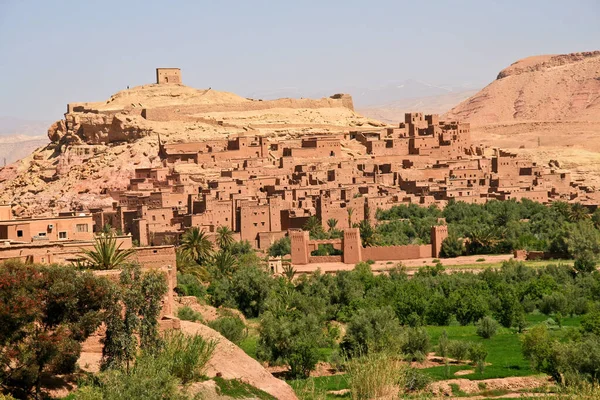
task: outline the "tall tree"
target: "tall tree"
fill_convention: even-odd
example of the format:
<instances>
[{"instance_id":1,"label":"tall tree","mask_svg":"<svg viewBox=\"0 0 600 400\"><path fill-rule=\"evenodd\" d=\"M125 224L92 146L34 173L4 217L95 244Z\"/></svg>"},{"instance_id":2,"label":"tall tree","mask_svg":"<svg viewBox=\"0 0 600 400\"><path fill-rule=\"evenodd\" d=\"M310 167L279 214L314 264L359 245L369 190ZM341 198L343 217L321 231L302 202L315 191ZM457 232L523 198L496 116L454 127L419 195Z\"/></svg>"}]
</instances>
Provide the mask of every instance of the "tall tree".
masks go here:
<instances>
[{"instance_id":1,"label":"tall tree","mask_svg":"<svg viewBox=\"0 0 600 400\"><path fill-rule=\"evenodd\" d=\"M354 209L351 207L350 206L347 210L348 223L348 227L351 228L352 226L352 217L354 213Z\"/></svg>"},{"instance_id":2,"label":"tall tree","mask_svg":"<svg viewBox=\"0 0 600 400\"><path fill-rule=\"evenodd\" d=\"M225 226L220 226L217 230L217 238L216 242L218 246L223 250L227 250L232 246L235 241L233 237L233 231L229 227Z\"/></svg>"},{"instance_id":3,"label":"tall tree","mask_svg":"<svg viewBox=\"0 0 600 400\"><path fill-rule=\"evenodd\" d=\"M181 244L181 248L186 251L200 264L202 264L209 260L211 256L213 245L203 230L198 227L191 227L182 235Z\"/></svg>"}]
</instances>

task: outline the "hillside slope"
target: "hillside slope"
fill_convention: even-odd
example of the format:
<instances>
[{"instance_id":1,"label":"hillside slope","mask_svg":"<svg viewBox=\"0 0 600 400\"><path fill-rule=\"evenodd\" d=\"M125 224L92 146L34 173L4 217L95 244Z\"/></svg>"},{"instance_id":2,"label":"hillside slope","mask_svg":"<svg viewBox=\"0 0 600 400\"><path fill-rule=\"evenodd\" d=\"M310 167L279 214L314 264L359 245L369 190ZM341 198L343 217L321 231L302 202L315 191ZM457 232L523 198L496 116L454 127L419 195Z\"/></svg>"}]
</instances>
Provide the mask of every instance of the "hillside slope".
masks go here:
<instances>
[{"instance_id":1,"label":"hillside slope","mask_svg":"<svg viewBox=\"0 0 600 400\"><path fill-rule=\"evenodd\" d=\"M459 104L447 113L448 118L464 120L477 124L484 124L513 121L540 121L557 120L600 121L600 51L591 52L529 57L518 61L499 73L497 79L473 96Z\"/></svg>"},{"instance_id":2,"label":"hillside slope","mask_svg":"<svg viewBox=\"0 0 600 400\"><path fill-rule=\"evenodd\" d=\"M473 96L457 105L446 114L445 118L462 120L471 123L471 134L474 142L506 149L527 156L536 162L544 164L552 160L558 161L561 166L570 169L575 179L600 188L600 51L582 53L536 56L517 61L499 73L497 79Z\"/></svg>"},{"instance_id":3,"label":"hillside slope","mask_svg":"<svg viewBox=\"0 0 600 400\"><path fill-rule=\"evenodd\" d=\"M209 89L200 90L177 84L161 85L154 84L136 87L119 92L103 102L69 103L65 118L52 124L48 130L49 145L39 149L19 161L0 169L0 201L18 204L15 210L18 215L39 214L71 209L84 209L94 206L110 205L111 200L106 191L125 189L136 168L161 166L158 154L158 138L164 143L195 141L240 134L285 136L292 137L307 134L338 133L361 126L384 126L379 122L365 118L354 112L350 95L336 95L321 99L283 99L264 101L243 98L234 94Z\"/></svg>"}]
</instances>

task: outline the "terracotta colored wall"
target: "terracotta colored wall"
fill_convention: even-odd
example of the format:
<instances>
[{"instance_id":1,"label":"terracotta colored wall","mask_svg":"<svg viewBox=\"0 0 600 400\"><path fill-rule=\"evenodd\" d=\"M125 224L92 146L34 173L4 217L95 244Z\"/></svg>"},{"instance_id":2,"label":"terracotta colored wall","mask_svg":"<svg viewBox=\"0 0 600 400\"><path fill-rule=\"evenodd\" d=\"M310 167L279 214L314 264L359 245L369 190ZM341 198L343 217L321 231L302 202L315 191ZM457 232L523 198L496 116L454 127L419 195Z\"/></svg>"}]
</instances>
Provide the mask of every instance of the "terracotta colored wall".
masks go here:
<instances>
[{"instance_id":1,"label":"terracotta colored wall","mask_svg":"<svg viewBox=\"0 0 600 400\"><path fill-rule=\"evenodd\" d=\"M343 262L343 256L339 255L341 256L309 256L309 263L330 263L334 262L339 263Z\"/></svg>"},{"instance_id":2,"label":"terracotta colored wall","mask_svg":"<svg viewBox=\"0 0 600 400\"><path fill-rule=\"evenodd\" d=\"M362 261L372 260L374 261L397 260L403 260L425 258L431 257L432 251L432 245L407 245L405 246L396 246L374 247L366 247L362 249Z\"/></svg>"}]
</instances>

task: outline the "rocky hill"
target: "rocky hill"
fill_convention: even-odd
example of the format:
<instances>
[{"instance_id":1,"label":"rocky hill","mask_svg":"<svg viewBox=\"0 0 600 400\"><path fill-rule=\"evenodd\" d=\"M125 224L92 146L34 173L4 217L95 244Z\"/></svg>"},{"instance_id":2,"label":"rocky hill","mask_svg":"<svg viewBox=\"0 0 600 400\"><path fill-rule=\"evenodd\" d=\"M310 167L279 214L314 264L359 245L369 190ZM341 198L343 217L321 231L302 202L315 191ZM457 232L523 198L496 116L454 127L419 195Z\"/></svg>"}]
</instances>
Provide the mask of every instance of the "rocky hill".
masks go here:
<instances>
[{"instance_id":1,"label":"rocky hill","mask_svg":"<svg viewBox=\"0 0 600 400\"><path fill-rule=\"evenodd\" d=\"M515 121L542 121L555 120L600 121L600 51L591 52L529 57L516 62L499 73L497 79L473 96L458 105L448 112L449 117L481 124Z\"/></svg>"},{"instance_id":2,"label":"rocky hill","mask_svg":"<svg viewBox=\"0 0 600 400\"><path fill-rule=\"evenodd\" d=\"M210 89L200 90L177 84L151 84L128 89L117 93L105 102L69 103L64 118L52 124L47 133L51 143L19 161L0 169L0 202L18 203L17 214L38 214L69 209L80 209L109 204L110 200L107 191L125 189L135 168L159 166L158 141L169 142L194 141L239 134L294 136L306 134L342 132L350 128L382 126L380 122L365 118L355 113L351 96L340 94L321 99L282 99L265 101L243 98L234 94Z\"/></svg>"},{"instance_id":3,"label":"rocky hill","mask_svg":"<svg viewBox=\"0 0 600 400\"><path fill-rule=\"evenodd\" d=\"M527 156L541 164L555 159L562 167L572 170L574 178L600 188L600 51L580 53L536 56L517 61L500 72L495 80L479 92L456 106L447 113L445 117L471 122L472 140L491 146L498 146Z\"/></svg>"}]
</instances>

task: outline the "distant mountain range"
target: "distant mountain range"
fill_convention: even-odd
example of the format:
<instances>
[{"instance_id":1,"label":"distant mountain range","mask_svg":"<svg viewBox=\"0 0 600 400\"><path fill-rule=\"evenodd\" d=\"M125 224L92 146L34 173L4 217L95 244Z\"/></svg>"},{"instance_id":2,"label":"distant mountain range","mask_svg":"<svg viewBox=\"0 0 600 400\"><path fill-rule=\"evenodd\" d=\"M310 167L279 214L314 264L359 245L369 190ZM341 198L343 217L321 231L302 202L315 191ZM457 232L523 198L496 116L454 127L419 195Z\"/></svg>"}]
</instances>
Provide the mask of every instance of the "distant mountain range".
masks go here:
<instances>
[{"instance_id":1,"label":"distant mountain range","mask_svg":"<svg viewBox=\"0 0 600 400\"><path fill-rule=\"evenodd\" d=\"M294 87L290 87L266 91L257 91L250 93L249 97L259 99L270 99L290 97L295 98L303 97L308 98L317 98L329 96L333 93L347 93L352 95L355 107L358 109L377 106L384 106L390 103L408 99L426 98L470 91L474 94L474 89L480 89L482 85L464 84L458 85L432 84L425 82L412 79L402 81L390 82L382 85L370 87L356 87L352 86L339 88L332 88L315 91L309 91Z\"/></svg>"},{"instance_id":2,"label":"distant mountain range","mask_svg":"<svg viewBox=\"0 0 600 400\"><path fill-rule=\"evenodd\" d=\"M29 120L11 117L0 117L0 167L18 160L29 155L36 149L49 143L47 135L47 130L51 123L47 121Z\"/></svg>"}]
</instances>

